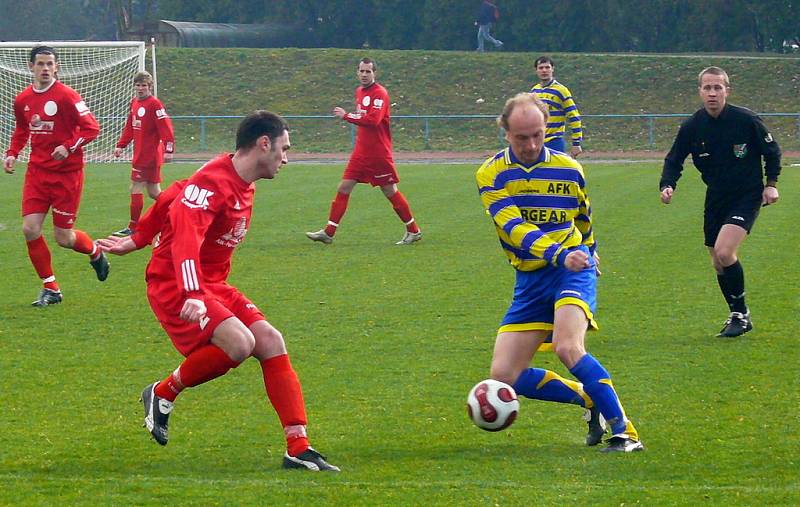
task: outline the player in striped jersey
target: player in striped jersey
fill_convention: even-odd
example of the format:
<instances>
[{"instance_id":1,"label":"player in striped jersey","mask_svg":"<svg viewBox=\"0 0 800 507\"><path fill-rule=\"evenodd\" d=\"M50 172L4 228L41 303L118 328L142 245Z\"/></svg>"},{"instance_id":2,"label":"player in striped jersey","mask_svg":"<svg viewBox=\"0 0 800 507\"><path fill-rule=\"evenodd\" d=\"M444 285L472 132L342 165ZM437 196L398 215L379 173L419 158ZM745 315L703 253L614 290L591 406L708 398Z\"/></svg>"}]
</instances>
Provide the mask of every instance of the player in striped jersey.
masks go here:
<instances>
[{"instance_id":1,"label":"player in striped jersey","mask_svg":"<svg viewBox=\"0 0 800 507\"><path fill-rule=\"evenodd\" d=\"M554 62L549 56L540 56L535 62L536 72L540 81L531 88L530 92L534 94L548 106L550 118L547 124L546 131L545 144L548 148L567 153L565 135L566 122L570 124L571 135L571 147L569 153L576 158L582 151L581 145L582 139L582 125L579 111L568 88L554 79Z\"/></svg>"},{"instance_id":2,"label":"player in striped jersey","mask_svg":"<svg viewBox=\"0 0 800 507\"><path fill-rule=\"evenodd\" d=\"M476 174L481 201L494 222L501 245L509 261L516 270L516 283L512 302L498 331L491 368L491 377L509 384L520 394L529 398L581 405L593 412L586 444L595 446L602 439L603 431L596 413L601 413L611 428L612 436L604 451L630 452L644 450L637 431L626 415L615 391L608 371L583 347L587 328L597 329L595 319L597 261L590 203L585 187L584 173L579 163L565 154L551 150L544 145L548 107L533 94L521 93L507 101L498 123L505 131L510 146L485 161ZM551 371L529 366L533 356L551 334L554 352L580 383L566 379Z\"/></svg>"}]
</instances>

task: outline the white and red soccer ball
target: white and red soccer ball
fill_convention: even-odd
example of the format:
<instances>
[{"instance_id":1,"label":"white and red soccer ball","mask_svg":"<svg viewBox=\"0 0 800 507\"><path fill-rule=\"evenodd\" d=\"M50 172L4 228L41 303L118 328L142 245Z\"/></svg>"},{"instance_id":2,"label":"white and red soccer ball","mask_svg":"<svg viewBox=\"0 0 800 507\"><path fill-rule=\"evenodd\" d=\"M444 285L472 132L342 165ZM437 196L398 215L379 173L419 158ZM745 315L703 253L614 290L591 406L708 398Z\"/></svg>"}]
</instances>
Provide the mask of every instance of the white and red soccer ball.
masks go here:
<instances>
[{"instance_id":1,"label":"white and red soccer ball","mask_svg":"<svg viewBox=\"0 0 800 507\"><path fill-rule=\"evenodd\" d=\"M516 418L519 410L519 402L513 388L509 385L493 379L488 379L480 382L473 387L467 396L467 407L468 413L475 425L482 429L489 431L500 431L510 426Z\"/></svg>"}]
</instances>

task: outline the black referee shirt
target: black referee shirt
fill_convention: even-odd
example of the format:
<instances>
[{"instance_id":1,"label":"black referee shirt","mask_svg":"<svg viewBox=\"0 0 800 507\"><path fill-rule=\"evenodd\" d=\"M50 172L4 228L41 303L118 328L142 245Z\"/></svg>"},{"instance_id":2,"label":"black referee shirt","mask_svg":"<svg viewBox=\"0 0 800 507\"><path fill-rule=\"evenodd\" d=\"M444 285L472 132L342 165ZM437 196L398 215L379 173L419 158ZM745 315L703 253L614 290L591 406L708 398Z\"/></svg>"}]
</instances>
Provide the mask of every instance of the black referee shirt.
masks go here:
<instances>
[{"instance_id":1,"label":"black referee shirt","mask_svg":"<svg viewBox=\"0 0 800 507\"><path fill-rule=\"evenodd\" d=\"M682 123L672 147L666 157L659 185L660 190L667 186L675 188L682 172L684 159L691 153L693 163L701 174L702 179L707 186L709 196L733 198L738 195L763 191L764 179L761 159L763 155L767 181L777 181L781 170L781 150L762 121L753 111L727 103L717 118L711 117L703 107Z\"/></svg>"}]
</instances>

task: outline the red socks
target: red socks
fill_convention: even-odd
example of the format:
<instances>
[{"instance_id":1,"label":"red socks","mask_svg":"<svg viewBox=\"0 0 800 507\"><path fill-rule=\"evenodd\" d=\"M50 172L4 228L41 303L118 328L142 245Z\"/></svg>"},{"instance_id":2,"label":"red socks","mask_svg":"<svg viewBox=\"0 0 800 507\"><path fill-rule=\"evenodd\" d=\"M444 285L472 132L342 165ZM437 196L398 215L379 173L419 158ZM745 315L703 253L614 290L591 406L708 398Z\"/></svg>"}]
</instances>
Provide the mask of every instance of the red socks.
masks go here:
<instances>
[{"instance_id":1,"label":"red socks","mask_svg":"<svg viewBox=\"0 0 800 507\"><path fill-rule=\"evenodd\" d=\"M181 391L187 387L192 387L207 382L223 375L240 364L233 360L221 349L215 345L208 344L192 352L182 363L179 368L156 386L155 393L158 397L173 401Z\"/></svg>"},{"instance_id":2,"label":"red socks","mask_svg":"<svg viewBox=\"0 0 800 507\"><path fill-rule=\"evenodd\" d=\"M388 198L397 214L406 226L407 232L418 233L419 229L412 215L409 204L403 194L399 190L394 194Z\"/></svg>"},{"instance_id":3,"label":"red socks","mask_svg":"<svg viewBox=\"0 0 800 507\"><path fill-rule=\"evenodd\" d=\"M91 237L83 231L75 229L74 231L75 237L75 242L72 247L73 250L77 252L86 254L91 256L93 260L99 253Z\"/></svg>"},{"instance_id":4,"label":"red socks","mask_svg":"<svg viewBox=\"0 0 800 507\"><path fill-rule=\"evenodd\" d=\"M142 212L144 203L143 194L131 194L130 211L130 216L129 229L134 230L137 224Z\"/></svg>"},{"instance_id":5,"label":"red socks","mask_svg":"<svg viewBox=\"0 0 800 507\"><path fill-rule=\"evenodd\" d=\"M284 354L261 361L266 393L282 424L287 442L287 452L295 457L308 449L309 444L306 432L307 419L301 385L297 376L291 365L288 355ZM182 390L207 382L222 375L239 364L234 361L220 348L211 343L192 352L177 369L154 388L156 396L173 402Z\"/></svg>"},{"instance_id":6,"label":"red socks","mask_svg":"<svg viewBox=\"0 0 800 507\"><path fill-rule=\"evenodd\" d=\"M44 283L44 287L55 291L60 290L56 282L52 267L51 254L43 235L38 238L27 242L27 247L30 260L37 274Z\"/></svg>"},{"instance_id":7,"label":"red socks","mask_svg":"<svg viewBox=\"0 0 800 507\"><path fill-rule=\"evenodd\" d=\"M287 450L290 455L295 456L305 451L309 446L306 430L307 420L302 390L299 380L291 365L288 355L284 354L264 360L261 363L266 391L284 429L287 442Z\"/></svg>"},{"instance_id":8,"label":"red socks","mask_svg":"<svg viewBox=\"0 0 800 507\"><path fill-rule=\"evenodd\" d=\"M325 233L332 238L335 234L339 224L346 211L348 205L350 194L345 194L338 192L332 202L329 217L329 221L325 228Z\"/></svg>"},{"instance_id":9,"label":"red socks","mask_svg":"<svg viewBox=\"0 0 800 507\"><path fill-rule=\"evenodd\" d=\"M340 222L346 211L350 195L337 192L331 206L328 223L324 229L326 234L332 238L335 234ZM397 214L404 223L408 232L414 233L418 233L419 229L412 215L409 204L403 194L399 190L394 194L388 198Z\"/></svg>"}]
</instances>

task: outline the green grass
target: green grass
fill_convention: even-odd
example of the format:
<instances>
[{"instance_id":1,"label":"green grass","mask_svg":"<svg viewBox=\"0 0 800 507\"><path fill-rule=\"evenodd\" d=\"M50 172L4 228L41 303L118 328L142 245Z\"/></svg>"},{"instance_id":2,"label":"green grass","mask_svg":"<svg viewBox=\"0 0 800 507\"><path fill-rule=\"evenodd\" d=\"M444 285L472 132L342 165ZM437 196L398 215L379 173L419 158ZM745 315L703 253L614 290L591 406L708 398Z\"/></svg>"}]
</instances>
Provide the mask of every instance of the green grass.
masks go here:
<instances>
[{"instance_id":1,"label":"green grass","mask_svg":"<svg viewBox=\"0 0 800 507\"><path fill-rule=\"evenodd\" d=\"M378 80L386 86L392 99L392 115L471 114L498 115L506 98L529 89L537 80L532 63L539 53L479 53L458 51L313 49L225 49L158 49L159 94L171 115L243 115L261 107L287 115L328 115L335 104L349 108L353 100L356 63L367 54L378 62ZM752 58L740 55L658 55L559 53L552 55L557 64L556 77L572 91L584 116L585 147L591 150L650 149L646 119L594 119L587 115L662 113L690 113L700 107L695 76L707 65L720 65L730 73L733 89L730 101L760 112L797 113L800 90L800 57ZM493 118L469 120L431 120L429 142L425 143L423 120L403 119L394 120L393 136L396 150L479 151L496 147L499 142ZM294 141L306 152L350 151L349 127L331 119L292 119ZM183 152L228 150L238 120L217 120L207 122L205 148L202 144L199 121L175 120L178 151ZM800 136L796 118L769 118L767 122L784 149L800 150ZM668 150L680 121L672 117L655 121L655 149Z\"/></svg>"},{"instance_id":2,"label":"green grass","mask_svg":"<svg viewBox=\"0 0 800 507\"><path fill-rule=\"evenodd\" d=\"M305 390L312 442L344 471L336 476L287 472L279 468L284 439L277 418L265 400L259 366L252 359L222 378L183 393L172 416L170 445L162 448L147 439L138 398L142 387L173 370L181 359L153 317L144 296L145 251L113 259L109 281L98 284L84 257L54 246L54 265L66 297L63 304L39 311L28 306L39 289L19 231L18 204L24 169L1 179L0 297L0 505L292 505L311 502L340 505L686 505L793 505L800 504L797 367L800 356L796 342L800 270L794 249L800 173L787 167L781 180L782 202L764 210L741 252L756 329L744 339L722 340L713 337L726 313L701 240L702 185L690 167L669 208L659 204L657 194L658 165L588 165L587 169L604 272L599 289L598 332L589 335L588 348L610 369L627 411L641 432L648 451L636 455L608 456L582 445L585 429L578 408L523 400L519 420L505 433L485 433L471 425L463 403L471 385L487 376L494 334L510 297L513 277L476 195L472 165L411 165L401 167L402 186L426 235L422 242L406 249L392 244L404 231L380 192L359 186L333 246L312 245L302 234L323 224L341 166L288 165L276 180L260 182L253 224L235 259L231 281L257 302L285 337ZM97 238L121 227L126 222L128 167L90 166L78 226ZM171 165L165 170L168 182L190 174L197 166ZM567 373L552 355L540 355L536 364ZM45 237L54 244L48 219Z\"/></svg>"}]
</instances>

